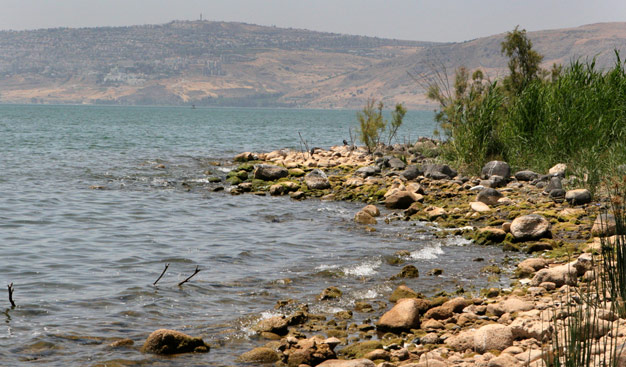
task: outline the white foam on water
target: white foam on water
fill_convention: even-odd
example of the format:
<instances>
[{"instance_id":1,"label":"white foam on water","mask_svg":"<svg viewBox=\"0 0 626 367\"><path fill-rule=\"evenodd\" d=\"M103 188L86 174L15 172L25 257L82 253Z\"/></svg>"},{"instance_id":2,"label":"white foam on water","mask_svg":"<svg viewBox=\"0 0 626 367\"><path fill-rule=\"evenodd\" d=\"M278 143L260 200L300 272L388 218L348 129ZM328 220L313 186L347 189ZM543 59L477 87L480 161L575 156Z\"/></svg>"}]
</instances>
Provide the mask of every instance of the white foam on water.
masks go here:
<instances>
[{"instance_id":1,"label":"white foam on water","mask_svg":"<svg viewBox=\"0 0 626 367\"><path fill-rule=\"evenodd\" d=\"M430 260L437 259L439 256L444 254L444 252L440 245L434 246L429 246L413 252L411 252L410 257L415 260Z\"/></svg>"},{"instance_id":2,"label":"white foam on water","mask_svg":"<svg viewBox=\"0 0 626 367\"><path fill-rule=\"evenodd\" d=\"M324 265L320 265L315 268L316 271L321 271L335 269L339 268L339 265L330 265L322 264Z\"/></svg>"},{"instance_id":3,"label":"white foam on water","mask_svg":"<svg viewBox=\"0 0 626 367\"><path fill-rule=\"evenodd\" d=\"M372 289L367 290L354 292L354 298L357 299L374 299L380 296L380 293L373 289Z\"/></svg>"},{"instance_id":4,"label":"white foam on water","mask_svg":"<svg viewBox=\"0 0 626 367\"><path fill-rule=\"evenodd\" d=\"M455 236L453 237L449 237L445 239L445 244L449 246L464 246L468 245L472 243L472 240L469 240L460 236Z\"/></svg>"},{"instance_id":5,"label":"white foam on water","mask_svg":"<svg viewBox=\"0 0 626 367\"><path fill-rule=\"evenodd\" d=\"M344 274L354 276L368 276L376 274L378 269L382 263L381 259L376 261L372 261L359 264L347 267L342 268Z\"/></svg>"}]
</instances>

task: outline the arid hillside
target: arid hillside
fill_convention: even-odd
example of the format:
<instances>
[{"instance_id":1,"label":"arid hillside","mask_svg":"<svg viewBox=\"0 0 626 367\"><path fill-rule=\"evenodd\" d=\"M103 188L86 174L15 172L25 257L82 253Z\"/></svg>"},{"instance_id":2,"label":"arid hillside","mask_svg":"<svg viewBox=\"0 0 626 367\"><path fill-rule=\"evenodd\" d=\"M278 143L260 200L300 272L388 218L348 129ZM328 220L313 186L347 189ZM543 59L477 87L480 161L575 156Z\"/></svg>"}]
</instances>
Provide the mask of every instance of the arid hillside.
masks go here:
<instances>
[{"instance_id":1,"label":"arid hillside","mask_svg":"<svg viewBox=\"0 0 626 367\"><path fill-rule=\"evenodd\" d=\"M408 72L416 74L429 73L432 65L444 65L450 73L461 64L471 69L480 67L486 70L489 77L495 79L506 74L506 60L500 54L501 34L460 43L438 43L394 40L233 23L200 21L176 21L163 25L153 25L70 29L66 28L0 32L0 103L50 103L139 104L227 106L270 106L316 108L360 108L369 97L381 98L388 103L403 102L411 108L422 108L428 105L419 84L409 77ZM614 50L626 50L626 23L603 23L568 29L551 30L528 33L536 49L545 56L545 65L595 57L599 66L607 66L615 61Z\"/></svg>"}]
</instances>

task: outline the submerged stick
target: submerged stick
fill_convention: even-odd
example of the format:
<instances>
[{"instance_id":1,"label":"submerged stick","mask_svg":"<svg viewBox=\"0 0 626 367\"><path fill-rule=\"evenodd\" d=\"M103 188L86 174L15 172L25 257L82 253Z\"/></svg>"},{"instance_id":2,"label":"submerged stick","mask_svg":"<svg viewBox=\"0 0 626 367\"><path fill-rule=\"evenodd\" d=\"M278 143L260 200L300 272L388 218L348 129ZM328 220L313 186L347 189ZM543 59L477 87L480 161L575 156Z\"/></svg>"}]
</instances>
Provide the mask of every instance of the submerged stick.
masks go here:
<instances>
[{"instance_id":1,"label":"submerged stick","mask_svg":"<svg viewBox=\"0 0 626 367\"><path fill-rule=\"evenodd\" d=\"M307 152L311 152L310 151L308 145L307 141L303 139L303 138L300 132L298 132L298 134L300 138L301 142L303 142L306 148ZM312 154L310 153L311 155L312 157Z\"/></svg>"},{"instance_id":2,"label":"submerged stick","mask_svg":"<svg viewBox=\"0 0 626 367\"><path fill-rule=\"evenodd\" d=\"M194 273L184 280L179 283L178 282L178 286L180 286L187 282L193 277L200 271L199 266L196 266Z\"/></svg>"},{"instance_id":3,"label":"submerged stick","mask_svg":"<svg viewBox=\"0 0 626 367\"><path fill-rule=\"evenodd\" d=\"M8 288L9 300L11 304L11 307L14 308L16 307L16 305L13 299L13 291L14 293L13 283L11 283L7 286Z\"/></svg>"},{"instance_id":4,"label":"submerged stick","mask_svg":"<svg viewBox=\"0 0 626 367\"><path fill-rule=\"evenodd\" d=\"M169 264L168 262L165 266L164 270L162 272L155 282L153 284L155 287L158 282L163 276L166 272L169 266Z\"/></svg>"}]
</instances>

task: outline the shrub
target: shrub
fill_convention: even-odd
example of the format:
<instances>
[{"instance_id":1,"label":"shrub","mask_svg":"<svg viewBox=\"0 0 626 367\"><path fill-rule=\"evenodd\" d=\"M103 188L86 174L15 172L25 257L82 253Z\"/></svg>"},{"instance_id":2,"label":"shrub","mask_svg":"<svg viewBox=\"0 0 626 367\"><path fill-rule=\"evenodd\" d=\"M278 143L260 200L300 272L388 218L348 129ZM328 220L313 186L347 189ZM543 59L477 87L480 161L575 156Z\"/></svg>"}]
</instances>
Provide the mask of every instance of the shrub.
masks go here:
<instances>
[{"instance_id":1,"label":"shrub","mask_svg":"<svg viewBox=\"0 0 626 367\"><path fill-rule=\"evenodd\" d=\"M384 105L382 101L376 103L376 99L370 99L362 111L357 112L357 119L359 123L358 133L359 139L365 145L370 153L380 145L384 133L387 132L387 144L391 144L392 140L396 135L397 131L402 124L403 119L407 111L402 104L396 104L395 109L392 113L392 119L390 123L383 118L383 111Z\"/></svg>"}]
</instances>

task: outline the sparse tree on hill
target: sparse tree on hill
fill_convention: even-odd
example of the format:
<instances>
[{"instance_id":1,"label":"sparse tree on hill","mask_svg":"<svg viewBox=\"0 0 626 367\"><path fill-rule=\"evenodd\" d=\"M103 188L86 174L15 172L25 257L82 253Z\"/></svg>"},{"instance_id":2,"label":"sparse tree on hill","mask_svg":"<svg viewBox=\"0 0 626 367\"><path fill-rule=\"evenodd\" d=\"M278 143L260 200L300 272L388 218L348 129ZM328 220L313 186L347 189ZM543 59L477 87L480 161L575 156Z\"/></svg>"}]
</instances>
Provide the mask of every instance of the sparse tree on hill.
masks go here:
<instances>
[{"instance_id":1,"label":"sparse tree on hill","mask_svg":"<svg viewBox=\"0 0 626 367\"><path fill-rule=\"evenodd\" d=\"M511 74L505 78L503 82L505 88L512 93L518 94L533 80L538 78L541 74L540 64L544 57L532 49L532 41L527 37L526 30L520 30L518 25L514 30L507 33L505 39L501 44L501 52L509 58L508 66Z\"/></svg>"}]
</instances>

